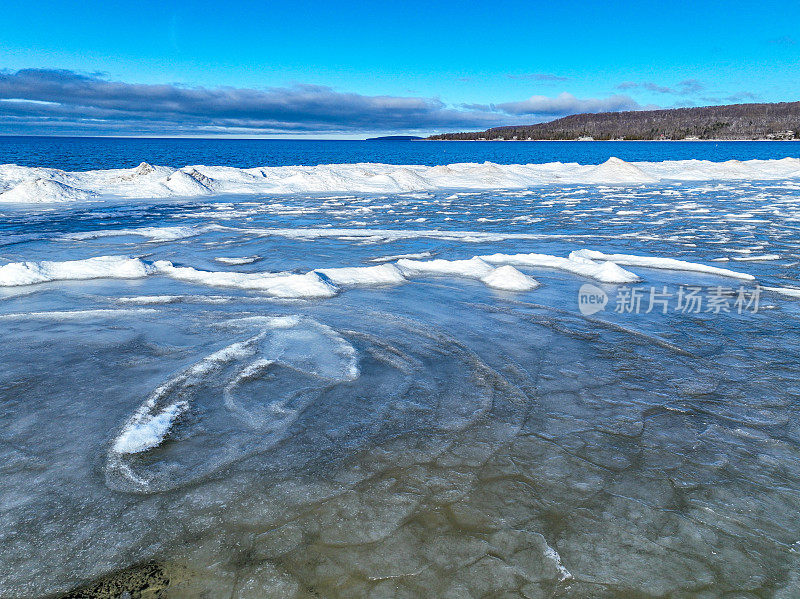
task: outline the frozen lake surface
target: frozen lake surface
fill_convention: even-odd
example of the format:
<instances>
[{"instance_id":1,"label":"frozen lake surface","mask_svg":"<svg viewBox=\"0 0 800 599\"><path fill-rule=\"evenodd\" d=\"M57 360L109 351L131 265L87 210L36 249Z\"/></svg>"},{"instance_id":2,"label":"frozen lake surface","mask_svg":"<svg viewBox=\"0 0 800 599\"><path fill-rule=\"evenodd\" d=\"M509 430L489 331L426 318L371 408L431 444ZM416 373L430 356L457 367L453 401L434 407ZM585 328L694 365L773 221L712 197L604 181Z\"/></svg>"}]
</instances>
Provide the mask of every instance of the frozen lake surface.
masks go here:
<instances>
[{"instance_id":1,"label":"frozen lake surface","mask_svg":"<svg viewBox=\"0 0 800 599\"><path fill-rule=\"evenodd\" d=\"M142 200L103 195L98 178L49 172L7 176L4 189L42 180L89 192L43 204L0 205L0 597L36 597L68 590L109 573L152 561L174 574L168 597L260 597L796 597L800 592L800 373L800 167L772 162L675 178L687 165L613 163L602 171L558 170L558 177L517 186L531 172L484 169L465 176L485 188L459 190L426 171L424 189L392 189L373 164L355 176L386 188L292 192L284 188L229 191L234 175L199 168L170 193ZM579 289L586 284L609 303L591 315L579 309ZM173 171L144 174L151 192ZM136 189L127 179L114 189Z\"/></svg>"}]
</instances>

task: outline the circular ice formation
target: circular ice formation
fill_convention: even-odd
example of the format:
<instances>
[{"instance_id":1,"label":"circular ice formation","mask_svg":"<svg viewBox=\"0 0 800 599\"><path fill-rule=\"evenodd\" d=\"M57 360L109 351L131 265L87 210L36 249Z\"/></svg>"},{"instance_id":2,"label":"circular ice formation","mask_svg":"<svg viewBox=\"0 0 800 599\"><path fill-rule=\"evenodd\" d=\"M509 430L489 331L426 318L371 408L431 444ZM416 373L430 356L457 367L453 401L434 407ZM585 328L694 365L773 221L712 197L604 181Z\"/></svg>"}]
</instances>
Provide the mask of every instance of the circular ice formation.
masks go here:
<instances>
[{"instance_id":1,"label":"circular ice formation","mask_svg":"<svg viewBox=\"0 0 800 599\"><path fill-rule=\"evenodd\" d=\"M149 494L180 488L258 454L269 452L271 457L257 459L263 469L265 461L278 477L307 463L315 463L397 435L419 435L433 454L444 451L456 435L499 407L497 393L502 392L504 406L520 393L457 340L393 317L372 322L368 330L336 330L306 317L252 317L232 321L227 327L249 333L249 337L218 350L159 385L122 426L107 451L105 484L117 491ZM513 409L486 429L486 450L514 433L518 420Z\"/></svg>"},{"instance_id":2,"label":"circular ice formation","mask_svg":"<svg viewBox=\"0 0 800 599\"><path fill-rule=\"evenodd\" d=\"M213 471L247 451L261 450L280 440L288 427L319 391L329 385L354 380L359 376L357 351L332 329L309 319L289 317L264 319L261 331L245 340L231 344L209 355L156 388L124 425L114 440L108 454L106 476L109 486L120 490L144 492L167 490ZM236 434L214 455L188 468L186 462L196 462L190 453L163 449L161 456L150 455L167 441L182 440L188 443L213 432L209 423L190 422L181 430L182 416L191 421L196 399L216 401L221 395L223 404L235 418L257 429L269 429L270 434L255 440ZM268 379L262 390L265 394L250 405L239 398L241 388L251 386L253 381L261 379L269 366L289 370L294 374L280 386ZM213 403L204 410L214 412ZM215 443L225 435L215 435Z\"/></svg>"}]
</instances>

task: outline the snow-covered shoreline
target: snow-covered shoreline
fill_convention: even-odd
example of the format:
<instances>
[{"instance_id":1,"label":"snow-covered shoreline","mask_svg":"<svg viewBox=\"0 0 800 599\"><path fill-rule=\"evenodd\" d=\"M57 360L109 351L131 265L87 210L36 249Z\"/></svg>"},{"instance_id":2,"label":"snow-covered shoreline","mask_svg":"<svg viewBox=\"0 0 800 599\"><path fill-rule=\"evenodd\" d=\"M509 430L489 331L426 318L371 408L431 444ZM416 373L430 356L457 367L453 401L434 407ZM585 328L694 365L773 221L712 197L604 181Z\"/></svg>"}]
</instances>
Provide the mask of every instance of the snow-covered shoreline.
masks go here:
<instances>
[{"instance_id":1,"label":"snow-covered shoreline","mask_svg":"<svg viewBox=\"0 0 800 599\"><path fill-rule=\"evenodd\" d=\"M246 195L335 193L395 193L455 190L517 189L553 185L638 185L668 182L725 180L783 180L800 178L800 158L717 162L696 160L652 162L627 162L613 157L598 166L556 162L539 164L460 163L435 166L369 163L243 168L199 165L177 168L142 163L136 168L72 172L49 168L0 165L0 203L26 204L87 201L96 198L125 199L151 199L175 197L198 197L229 194Z\"/></svg>"}]
</instances>

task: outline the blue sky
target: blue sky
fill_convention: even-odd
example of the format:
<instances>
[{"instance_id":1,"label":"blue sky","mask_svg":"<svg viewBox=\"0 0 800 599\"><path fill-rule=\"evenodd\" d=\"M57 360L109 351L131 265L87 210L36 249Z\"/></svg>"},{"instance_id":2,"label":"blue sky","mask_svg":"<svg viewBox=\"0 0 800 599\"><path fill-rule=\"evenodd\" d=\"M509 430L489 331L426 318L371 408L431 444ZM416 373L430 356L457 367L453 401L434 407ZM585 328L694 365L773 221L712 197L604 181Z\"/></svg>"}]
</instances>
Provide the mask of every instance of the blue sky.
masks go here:
<instances>
[{"instance_id":1,"label":"blue sky","mask_svg":"<svg viewBox=\"0 0 800 599\"><path fill-rule=\"evenodd\" d=\"M374 133L433 133L548 120L576 112L800 99L800 3L723 1L667 2L434 2L210 2L201 0L173 2L4 1L0 29L0 133L172 134L356 137Z\"/></svg>"}]
</instances>

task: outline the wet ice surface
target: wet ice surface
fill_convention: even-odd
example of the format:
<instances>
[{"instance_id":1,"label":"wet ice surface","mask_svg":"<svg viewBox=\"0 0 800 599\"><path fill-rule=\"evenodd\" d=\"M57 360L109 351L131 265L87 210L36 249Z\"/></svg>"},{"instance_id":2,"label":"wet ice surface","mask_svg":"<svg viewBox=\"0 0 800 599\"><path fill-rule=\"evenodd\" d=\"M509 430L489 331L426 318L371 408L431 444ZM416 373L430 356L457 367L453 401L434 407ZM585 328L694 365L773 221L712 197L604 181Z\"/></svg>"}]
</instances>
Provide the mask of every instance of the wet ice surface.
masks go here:
<instances>
[{"instance_id":1,"label":"wet ice surface","mask_svg":"<svg viewBox=\"0 0 800 599\"><path fill-rule=\"evenodd\" d=\"M1 267L0 344L0 597L31 597L65 590L111 571L152 559L180 565L193 575L170 591L171 596L297 597L482 597L486 596L569 597L798 596L800 433L797 426L798 290L800 186L796 181L573 186L490 192L212 198L117 204L97 203L43 210L2 209ZM517 292L498 289L485 281L520 281L485 256L531 254L592 259L599 250L641 280L638 287L691 285L753 288L755 281L712 273L646 267L618 254L677 259L745 274L782 294L763 290L759 313L615 314L611 308L586 318L577 311L577 289L589 281L614 297L619 288L571 268L546 268L540 258L512 262L519 274L540 284ZM282 273L281 287L294 293L279 295L263 273Z\"/></svg>"}]
</instances>

